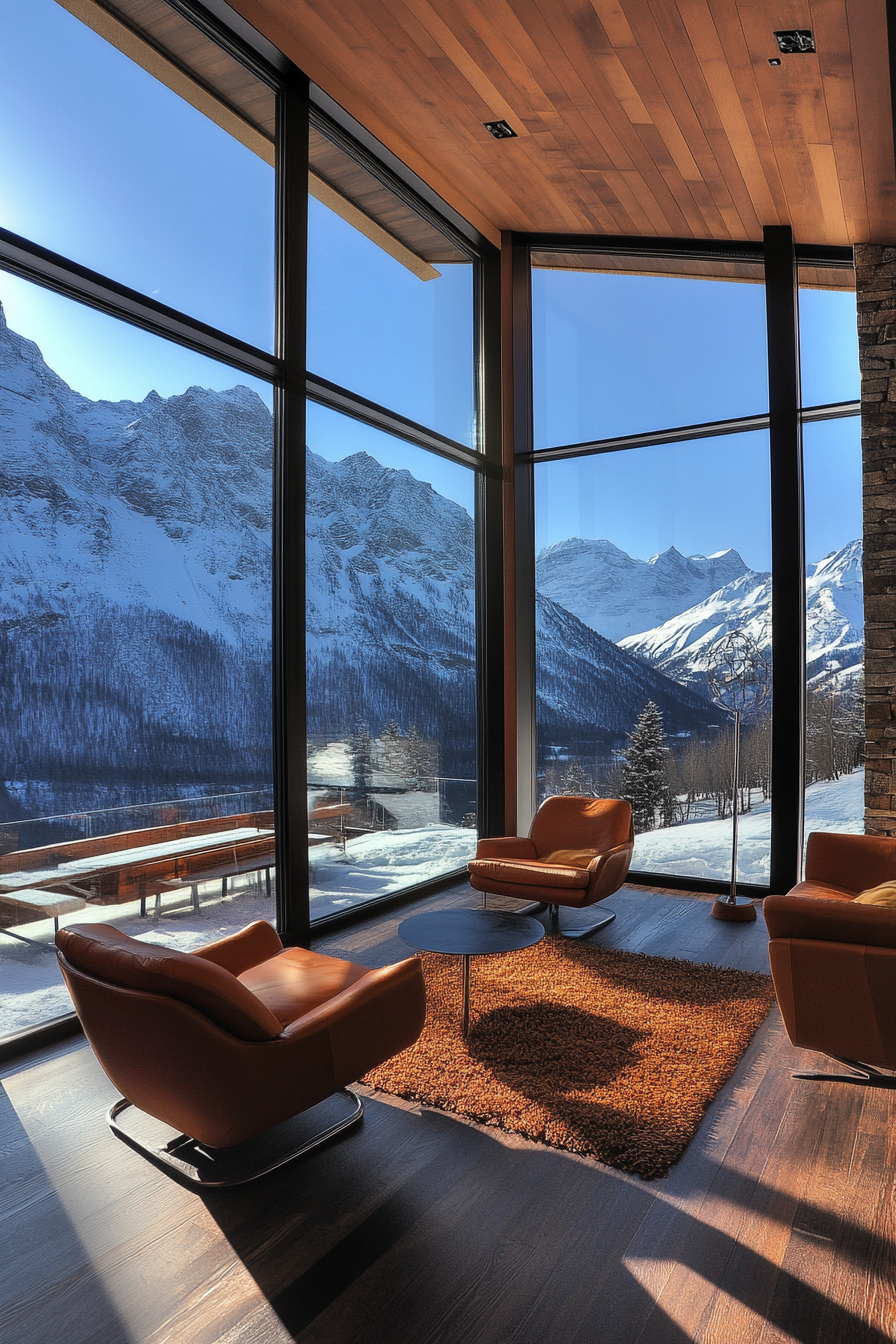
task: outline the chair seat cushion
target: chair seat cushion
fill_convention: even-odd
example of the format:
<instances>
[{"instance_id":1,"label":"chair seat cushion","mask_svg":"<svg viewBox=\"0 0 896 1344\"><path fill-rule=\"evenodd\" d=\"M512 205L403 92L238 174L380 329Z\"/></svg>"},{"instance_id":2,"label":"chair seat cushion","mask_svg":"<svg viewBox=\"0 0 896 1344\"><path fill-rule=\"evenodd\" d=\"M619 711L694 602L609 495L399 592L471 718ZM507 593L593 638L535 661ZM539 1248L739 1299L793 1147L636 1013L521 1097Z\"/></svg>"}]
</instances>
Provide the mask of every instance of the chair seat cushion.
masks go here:
<instances>
[{"instance_id":1,"label":"chair seat cushion","mask_svg":"<svg viewBox=\"0 0 896 1344\"><path fill-rule=\"evenodd\" d=\"M854 901L856 893L838 886L828 884L815 880L806 880L793 887L787 894L833 900Z\"/></svg>"},{"instance_id":2,"label":"chair seat cushion","mask_svg":"<svg viewBox=\"0 0 896 1344\"><path fill-rule=\"evenodd\" d=\"M481 859L469 861L469 870L480 879L538 887L566 889L579 889L587 887L590 875L587 869L533 860L514 860Z\"/></svg>"},{"instance_id":3,"label":"chair seat cushion","mask_svg":"<svg viewBox=\"0 0 896 1344\"><path fill-rule=\"evenodd\" d=\"M236 978L255 995L284 1027L327 1001L370 973L370 968L293 946L242 973Z\"/></svg>"},{"instance_id":4,"label":"chair seat cushion","mask_svg":"<svg viewBox=\"0 0 896 1344\"><path fill-rule=\"evenodd\" d=\"M556 866L571 867L579 869L586 869L591 862L597 857L597 849L558 849L550 853L539 855L539 862Z\"/></svg>"}]
</instances>

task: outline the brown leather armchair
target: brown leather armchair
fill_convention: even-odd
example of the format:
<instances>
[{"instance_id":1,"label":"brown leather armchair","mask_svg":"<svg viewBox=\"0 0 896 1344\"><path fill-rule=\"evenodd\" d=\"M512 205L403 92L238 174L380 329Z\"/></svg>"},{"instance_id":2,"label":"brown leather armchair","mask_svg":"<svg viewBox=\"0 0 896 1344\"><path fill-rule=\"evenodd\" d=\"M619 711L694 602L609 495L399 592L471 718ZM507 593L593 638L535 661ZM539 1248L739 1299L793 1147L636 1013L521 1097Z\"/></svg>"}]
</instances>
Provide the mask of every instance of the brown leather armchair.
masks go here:
<instances>
[{"instance_id":1,"label":"brown leather armchair","mask_svg":"<svg viewBox=\"0 0 896 1344\"><path fill-rule=\"evenodd\" d=\"M881 1087L896 1087L896 1077L878 1071L896 1069L896 908L855 902L857 894L896 878L896 840L883 837L812 833L807 848L806 879L785 895L768 896L762 905L770 937L769 956L776 993L789 1038L796 1046L825 1053L856 1071L852 1074L800 1073L797 1078L830 1079Z\"/></svg>"},{"instance_id":2,"label":"brown leather armchair","mask_svg":"<svg viewBox=\"0 0 896 1344\"><path fill-rule=\"evenodd\" d=\"M230 1149L321 1103L418 1038L424 1023L425 995L421 963L417 957L376 970L299 948L285 948L269 923L261 921L191 954L149 944L102 924L69 925L56 938L62 972L88 1039L102 1067L124 1097L111 1108L108 1120L117 1134L153 1160L202 1185L235 1184L262 1175L361 1118L362 1102L354 1093L342 1093L341 1118L273 1160L238 1162L238 1180L227 1176L232 1167L222 1155L217 1167L205 1148ZM163 1148L150 1146L122 1128L118 1118L130 1105L183 1133Z\"/></svg>"},{"instance_id":3,"label":"brown leather armchair","mask_svg":"<svg viewBox=\"0 0 896 1344\"><path fill-rule=\"evenodd\" d=\"M614 920L615 912L606 912L598 922L560 927L559 905L582 909L604 900L623 885L631 862L634 840L631 806L625 801L562 795L546 799L535 814L528 837L488 838L480 840L475 858L469 862L470 882L476 890L538 902L544 909L532 913L544 922L548 931L571 937L586 937Z\"/></svg>"}]
</instances>

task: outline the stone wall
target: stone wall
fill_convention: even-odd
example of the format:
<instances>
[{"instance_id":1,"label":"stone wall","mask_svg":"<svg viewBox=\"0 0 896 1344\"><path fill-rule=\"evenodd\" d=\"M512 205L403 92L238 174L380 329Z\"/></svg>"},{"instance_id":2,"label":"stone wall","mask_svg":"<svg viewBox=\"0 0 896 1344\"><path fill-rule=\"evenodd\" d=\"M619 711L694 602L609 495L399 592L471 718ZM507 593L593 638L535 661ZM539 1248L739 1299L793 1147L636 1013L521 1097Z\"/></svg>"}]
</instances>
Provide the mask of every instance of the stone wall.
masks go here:
<instances>
[{"instance_id":1,"label":"stone wall","mask_svg":"<svg viewBox=\"0 0 896 1344\"><path fill-rule=\"evenodd\" d=\"M896 247L862 244L855 248L861 378L863 473L866 714L866 833L896 836Z\"/></svg>"}]
</instances>

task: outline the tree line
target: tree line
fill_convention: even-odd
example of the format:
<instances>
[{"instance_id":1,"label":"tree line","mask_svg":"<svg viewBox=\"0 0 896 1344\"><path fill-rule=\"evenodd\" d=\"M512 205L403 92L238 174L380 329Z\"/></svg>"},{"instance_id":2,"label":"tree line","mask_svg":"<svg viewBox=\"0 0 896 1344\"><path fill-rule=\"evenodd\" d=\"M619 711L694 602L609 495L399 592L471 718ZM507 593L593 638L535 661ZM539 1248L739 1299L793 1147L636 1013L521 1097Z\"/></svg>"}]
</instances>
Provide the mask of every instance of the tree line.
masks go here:
<instances>
[{"instance_id":1,"label":"tree line","mask_svg":"<svg viewBox=\"0 0 896 1344\"><path fill-rule=\"evenodd\" d=\"M725 727L708 735L670 743L665 731L662 710L651 700L643 708L624 748L608 762L587 767L575 754L565 764L555 763L545 769L542 787L544 797L555 793L619 798L631 802L636 833L682 824L698 816L706 817L708 808L720 819L733 815L734 727ZM835 780L861 766L864 758L864 685L861 677L845 687L832 678L807 688L805 779L807 785L822 780ZM769 800L771 788L771 712L742 728L736 805L739 813L749 812L756 803Z\"/></svg>"}]
</instances>

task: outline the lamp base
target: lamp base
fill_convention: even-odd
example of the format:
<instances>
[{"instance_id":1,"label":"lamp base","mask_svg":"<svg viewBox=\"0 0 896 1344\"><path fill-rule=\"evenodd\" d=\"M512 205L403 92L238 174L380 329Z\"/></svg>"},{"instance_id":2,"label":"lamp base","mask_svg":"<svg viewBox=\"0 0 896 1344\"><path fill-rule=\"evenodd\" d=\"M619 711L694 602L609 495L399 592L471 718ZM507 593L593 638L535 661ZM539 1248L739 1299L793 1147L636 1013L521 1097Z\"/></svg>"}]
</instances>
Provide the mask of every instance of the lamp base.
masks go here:
<instances>
[{"instance_id":1,"label":"lamp base","mask_svg":"<svg viewBox=\"0 0 896 1344\"><path fill-rule=\"evenodd\" d=\"M732 903L726 898L719 898L714 901L711 910L711 914L714 918L726 921L747 922L756 920L757 914L755 905L751 900L739 901Z\"/></svg>"}]
</instances>

